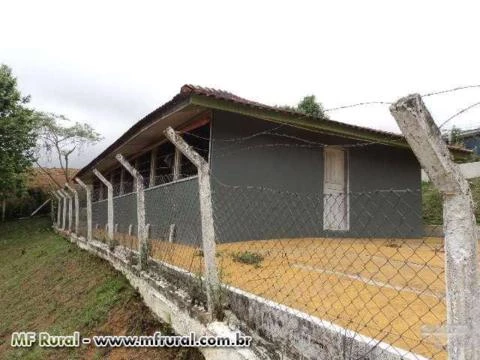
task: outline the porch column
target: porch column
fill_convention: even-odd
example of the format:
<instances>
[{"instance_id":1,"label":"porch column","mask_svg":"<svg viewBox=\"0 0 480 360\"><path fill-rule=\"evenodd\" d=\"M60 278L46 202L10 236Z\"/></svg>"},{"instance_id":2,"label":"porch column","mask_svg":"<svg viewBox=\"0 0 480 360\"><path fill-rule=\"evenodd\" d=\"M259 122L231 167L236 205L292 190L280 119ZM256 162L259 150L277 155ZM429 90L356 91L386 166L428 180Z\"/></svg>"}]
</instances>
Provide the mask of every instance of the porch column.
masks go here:
<instances>
[{"instance_id":1,"label":"porch column","mask_svg":"<svg viewBox=\"0 0 480 360\"><path fill-rule=\"evenodd\" d=\"M99 187L98 200L103 200L104 198L104 187L102 185L101 183Z\"/></svg>"},{"instance_id":2,"label":"porch column","mask_svg":"<svg viewBox=\"0 0 480 360\"><path fill-rule=\"evenodd\" d=\"M119 194L122 195L123 195L125 191L124 190L124 180L125 174L125 170L123 167L121 168L120 179Z\"/></svg>"},{"instance_id":3,"label":"porch column","mask_svg":"<svg viewBox=\"0 0 480 360\"><path fill-rule=\"evenodd\" d=\"M155 186L156 178L157 157L158 153L158 147L156 147L151 150L150 168L149 187L151 187Z\"/></svg>"}]
</instances>

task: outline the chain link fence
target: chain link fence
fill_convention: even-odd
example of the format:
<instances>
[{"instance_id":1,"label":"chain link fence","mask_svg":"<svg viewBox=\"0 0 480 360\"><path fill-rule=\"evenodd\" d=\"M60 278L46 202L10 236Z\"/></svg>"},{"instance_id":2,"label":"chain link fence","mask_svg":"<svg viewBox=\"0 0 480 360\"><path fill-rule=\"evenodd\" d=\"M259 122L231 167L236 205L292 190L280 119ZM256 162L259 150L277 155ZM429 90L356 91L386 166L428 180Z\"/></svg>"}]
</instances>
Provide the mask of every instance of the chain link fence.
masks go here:
<instances>
[{"instance_id":1,"label":"chain link fence","mask_svg":"<svg viewBox=\"0 0 480 360\"><path fill-rule=\"evenodd\" d=\"M406 349L415 357L442 358L446 356L445 343L437 337L430 336L429 332L441 330L446 321L443 245L443 236L429 236L424 230L419 202L421 195L419 191L393 190L326 195L293 193L264 188L229 186L217 183L213 198L220 271L222 282L328 322L338 325L373 348L380 345L401 356ZM359 353L345 347L344 352L347 359L356 358ZM251 317L262 317L260 312Z\"/></svg>"},{"instance_id":2,"label":"chain link fence","mask_svg":"<svg viewBox=\"0 0 480 360\"><path fill-rule=\"evenodd\" d=\"M324 354L304 354L306 358L376 359L447 359L446 300L444 235L434 203L414 176L411 188L399 186L403 180L389 179L394 188L382 187L381 180L367 185L368 191L351 191L349 184L341 188L322 188L317 192L251 185L234 185L230 174L217 174L210 168L211 201L216 249L214 256L221 285L218 296L227 322L229 311L262 336L280 346L280 351L288 355L302 353L303 349L292 350L298 342L312 344ZM208 309L205 242L202 226L201 192L196 167L184 158L182 166L175 166L174 146L166 142L158 148L158 154L140 157L135 161L135 167L143 177L145 188L145 212L148 242L148 270L160 274L176 287L189 294L192 304ZM107 187L98 181L93 185L92 225L94 239L130 250L133 259L139 259L140 247L136 186L133 177L119 168L109 178L113 185L113 239L109 239ZM296 144L297 138L280 134L283 141L265 145L259 138L264 132L240 139L227 139L229 148L222 149L222 156L228 156L235 151L243 153L263 147L276 152L280 148L316 150L310 153L322 167L317 151L330 145L314 142ZM378 154L383 149L376 144L362 142L342 145L343 147ZM79 235L86 238L86 203L81 200ZM195 147L206 162L208 156L207 146ZM386 162L390 156L401 158L404 154L393 152L384 156ZM200 144L207 138L189 135ZM246 295L240 302L232 293ZM235 149L232 143L238 141L242 147ZM79 191L79 199L85 199L85 192ZM246 143L251 140L258 141L258 145Z\"/></svg>"},{"instance_id":3,"label":"chain link fence","mask_svg":"<svg viewBox=\"0 0 480 360\"><path fill-rule=\"evenodd\" d=\"M425 224L422 218L421 190L385 190L357 193L325 194L295 193L268 188L227 185L212 177L212 195L218 271L221 283L254 295L262 299L286 306L312 319L337 326L350 338L357 339L367 345L360 357L367 358L372 350L379 346L400 357L407 354L412 358L446 358L446 338L442 334L446 322L443 236L440 225ZM178 271L187 274L191 281L173 275L168 278L205 306L205 290L203 285L204 257L202 247L198 179L194 176L174 183L158 185L145 190L146 221L148 230L149 258L163 275ZM138 253L136 202L136 192L114 197L114 237L115 243ZM93 202L93 233L96 240L107 241L107 200ZM83 199L80 205L80 235L86 237L86 208ZM348 341L343 350L346 359L354 359L360 354ZM253 310L249 317L261 319L265 314ZM79 198L84 199L86 195L79 190Z\"/></svg>"}]
</instances>

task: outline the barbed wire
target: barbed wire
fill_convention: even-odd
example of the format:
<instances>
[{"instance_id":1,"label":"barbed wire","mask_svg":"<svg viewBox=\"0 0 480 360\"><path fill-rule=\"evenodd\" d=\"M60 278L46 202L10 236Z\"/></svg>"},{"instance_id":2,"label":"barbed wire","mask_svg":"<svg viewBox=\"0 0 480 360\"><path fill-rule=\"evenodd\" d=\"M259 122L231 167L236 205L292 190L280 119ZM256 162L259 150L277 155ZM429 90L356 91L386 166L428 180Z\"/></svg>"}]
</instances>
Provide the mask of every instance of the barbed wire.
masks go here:
<instances>
[{"instance_id":1,"label":"barbed wire","mask_svg":"<svg viewBox=\"0 0 480 360\"><path fill-rule=\"evenodd\" d=\"M218 142L237 142L246 141L265 134L269 134L272 131L274 131L282 128L286 126L288 126L288 124L282 124L277 126L270 129L263 130L253 134L245 136L231 138L223 139L212 139L205 137L203 137L197 134L190 132L183 131L177 132L180 134L185 134L192 137L207 141Z\"/></svg>"},{"instance_id":2,"label":"barbed wire","mask_svg":"<svg viewBox=\"0 0 480 360\"><path fill-rule=\"evenodd\" d=\"M444 90L437 91L428 93L421 95L422 97L426 97L443 94L460 91L462 90L476 88L480 88L480 85L465 85L467 86L462 86L448 89Z\"/></svg>"},{"instance_id":3,"label":"barbed wire","mask_svg":"<svg viewBox=\"0 0 480 360\"><path fill-rule=\"evenodd\" d=\"M373 105L392 105L394 102L380 101L369 101L365 102L361 102L353 104L340 106L332 108L327 109L323 110L327 112L332 111L339 110L356 107L360 106ZM480 85L468 85L466 86L461 86L453 88L446 89L423 94L420 95L423 97L428 97L438 95L455 92L467 89L480 88Z\"/></svg>"},{"instance_id":4,"label":"barbed wire","mask_svg":"<svg viewBox=\"0 0 480 360\"><path fill-rule=\"evenodd\" d=\"M210 172L210 176L213 181L222 187L231 189L236 190L255 190L269 192L277 194L282 194L301 197L307 196L318 195L318 193L303 193L281 189L265 186L253 185L249 185L241 184L243 185L228 184L221 180L214 172ZM406 194L418 194L422 191L419 189L415 189L417 190L406 188L408 189L378 189L374 190L364 191L348 192L360 195L385 194L391 193ZM324 194L319 195L324 197Z\"/></svg>"},{"instance_id":5,"label":"barbed wire","mask_svg":"<svg viewBox=\"0 0 480 360\"><path fill-rule=\"evenodd\" d=\"M339 110L356 107L360 106L373 105L392 105L393 103L394 102L378 101L369 101L367 102L363 102L347 105L340 106L332 108L326 109L323 110L326 112L327 112Z\"/></svg>"},{"instance_id":6,"label":"barbed wire","mask_svg":"<svg viewBox=\"0 0 480 360\"><path fill-rule=\"evenodd\" d=\"M449 122L460 115L480 105L480 102L476 102L464 108L453 115L449 117L449 118L439 125L439 129L440 129Z\"/></svg>"}]
</instances>

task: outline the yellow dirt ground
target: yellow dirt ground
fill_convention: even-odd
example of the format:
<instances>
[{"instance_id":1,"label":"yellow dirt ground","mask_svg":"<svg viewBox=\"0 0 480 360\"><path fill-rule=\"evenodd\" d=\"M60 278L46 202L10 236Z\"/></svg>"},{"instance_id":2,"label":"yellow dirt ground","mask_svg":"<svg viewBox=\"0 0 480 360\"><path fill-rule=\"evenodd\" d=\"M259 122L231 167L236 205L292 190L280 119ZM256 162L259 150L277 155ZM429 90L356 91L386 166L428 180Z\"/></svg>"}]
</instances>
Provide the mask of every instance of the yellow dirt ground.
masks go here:
<instances>
[{"instance_id":1,"label":"yellow dirt ground","mask_svg":"<svg viewBox=\"0 0 480 360\"><path fill-rule=\"evenodd\" d=\"M313 315L359 333L427 357L439 359L445 358L445 350L431 339L422 335L422 328L429 325L440 326L444 324L446 316L445 304L444 263L442 239L430 238L407 240L306 238L302 239L268 240L220 244L216 247L220 254L217 258L223 282L252 293ZM203 258L199 250L188 246L152 240L152 256L157 259L183 268L195 274L203 271ZM234 262L232 255L246 251L261 254L264 258L258 266Z\"/></svg>"},{"instance_id":2,"label":"yellow dirt ground","mask_svg":"<svg viewBox=\"0 0 480 360\"><path fill-rule=\"evenodd\" d=\"M438 359L446 359L446 353L441 340L423 335L422 330L435 328L444 325L446 319L443 242L442 238L402 239L303 238L275 240L249 241L217 245L217 258L222 282L315 316L359 333L426 357ZM151 240L151 257L182 268L196 274L203 272L203 257L199 248L155 240ZM265 257L258 265L243 264L233 260L233 255L248 251ZM122 245L137 251L137 239L133 236L116 234L115 239ZM104 230L94 230L94 236L98 239L105 238Z\"/></svg>"}]
</instances>

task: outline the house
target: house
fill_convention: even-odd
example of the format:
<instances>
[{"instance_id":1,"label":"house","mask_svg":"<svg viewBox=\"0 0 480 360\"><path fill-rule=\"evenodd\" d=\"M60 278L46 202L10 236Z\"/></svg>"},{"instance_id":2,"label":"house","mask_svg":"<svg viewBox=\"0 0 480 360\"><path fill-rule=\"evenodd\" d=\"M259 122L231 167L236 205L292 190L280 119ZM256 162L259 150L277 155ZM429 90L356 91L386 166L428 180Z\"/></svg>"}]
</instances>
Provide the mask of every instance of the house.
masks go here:
<instances>
[{"instance_id":1,"label":"house","mask_svg":"<svg viewBox=\"0 0 480 360\"><path fill-rule=\"evenodd\" d=\"M473 151L475 155L480 155L480 127L475 129L467 130L462 130L456 129L445 135L445 136L450 143L454 141L462 143L465 148Z\"/></svg>"},{"instance_id":2,"label":"house","mask_svg":"<svg viewBox=\"0 0 480 360\"><path fill-rule=\"evenodd\" d=\"M91 172L95 167L114 185L114 221L117 232L124 233L136 228L136 200L132 178L122 168L114 156L120 153L136 167L145 179L146 221L150 226L150 238L166 239L170 226L175 224L176 234L175 241L187 244L198 243L200 228L197 170L164 136L164 130L170 126L180 133L186 142L209 162L216 238L224 242L301 237L417 237L422 235L421 192L420 166L404 138L400 135L308 116L295 112L265 105L239 97L228 92L188 85L184 85L175 97L139 121L76 175L85 182L94 185L93 224L101 228L107 223L106 189ZM462 149L450 148L455 157L464 157L470 153Z\"/></svg>"}]
</instances>

